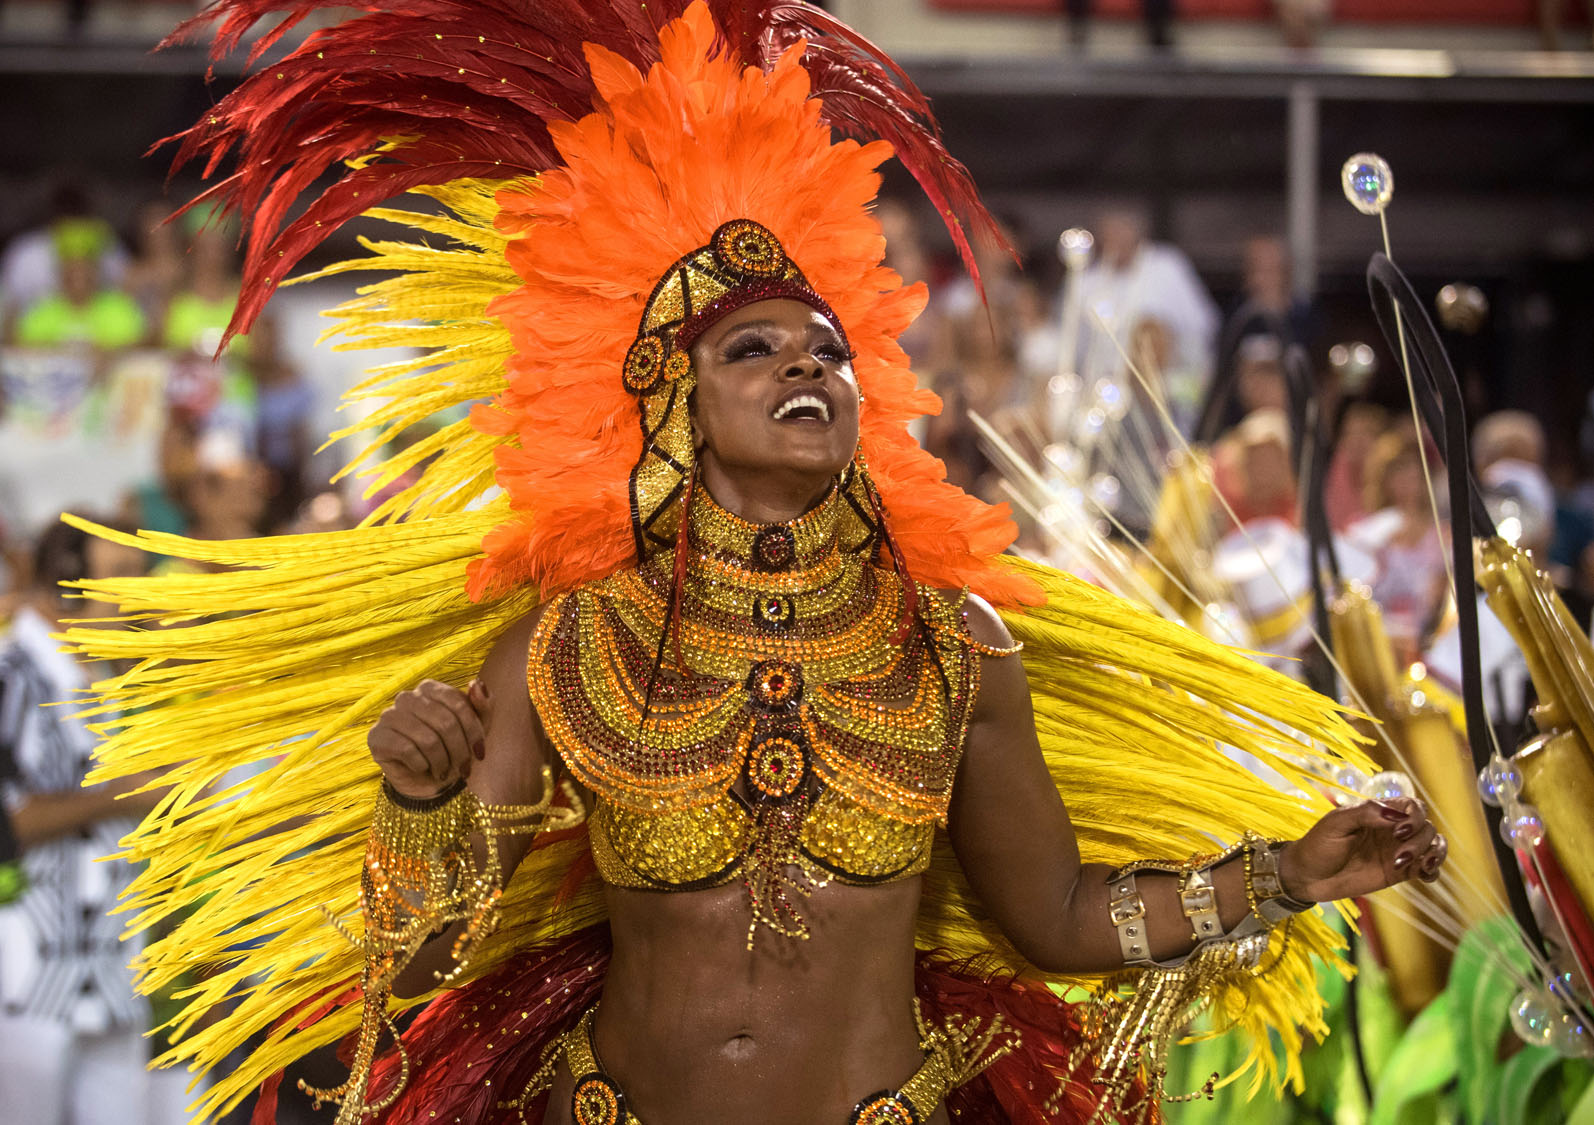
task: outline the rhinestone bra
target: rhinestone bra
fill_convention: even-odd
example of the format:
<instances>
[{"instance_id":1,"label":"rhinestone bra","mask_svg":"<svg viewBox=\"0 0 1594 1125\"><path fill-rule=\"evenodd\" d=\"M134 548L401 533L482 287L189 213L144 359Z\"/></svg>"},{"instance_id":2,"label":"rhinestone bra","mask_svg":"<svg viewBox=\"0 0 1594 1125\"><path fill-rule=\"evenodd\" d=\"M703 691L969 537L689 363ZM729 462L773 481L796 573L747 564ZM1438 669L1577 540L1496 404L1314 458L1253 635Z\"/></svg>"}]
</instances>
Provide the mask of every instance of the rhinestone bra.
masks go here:
<instances>
[{"instance_id":1,"label":"rhinestone bra","mask_svg":"<svg viewBox=\"0 0 1594 1125\"><path fill-rule=\"evenodd\" d=\"M743 879L753 908L749 939L760 923L791 937L807 934L795 899L832 880L865 885L908 877L928 866L936 820L944 817L978 685L979 660L960 611L928 587L919 589L915 616L905 614L905 586L895 574L838 545L838 524L847 500L840 490L792 524L756 525L736 518L698 489L692 501L678 629L669 626L674 572L668 552L551 601L533 637L527 681L542 724L570 771L596 796L588 827L599 874L612 885L659 890L695 889Z\"/></svg>"}]
</instances>

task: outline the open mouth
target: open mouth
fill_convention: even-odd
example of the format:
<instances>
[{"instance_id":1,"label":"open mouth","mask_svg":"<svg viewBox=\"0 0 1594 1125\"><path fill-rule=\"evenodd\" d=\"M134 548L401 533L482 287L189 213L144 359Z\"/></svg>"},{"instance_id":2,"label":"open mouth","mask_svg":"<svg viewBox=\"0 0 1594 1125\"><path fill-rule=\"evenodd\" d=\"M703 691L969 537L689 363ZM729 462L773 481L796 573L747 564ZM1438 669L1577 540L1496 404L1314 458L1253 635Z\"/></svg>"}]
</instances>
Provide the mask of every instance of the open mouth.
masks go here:
<instances>
[{"instance_id":1,"label":"open mouth","mask_svg":"<svg viewBox=\"0 0 1594 1125\"><path fill-rule=\"evenodd\" d=\"M802 392L787 398L772 413L772 418L777 421L802 421L828 423L833 419L831 405L827 398L810 392Z\"/></svg>"}]
</instances>

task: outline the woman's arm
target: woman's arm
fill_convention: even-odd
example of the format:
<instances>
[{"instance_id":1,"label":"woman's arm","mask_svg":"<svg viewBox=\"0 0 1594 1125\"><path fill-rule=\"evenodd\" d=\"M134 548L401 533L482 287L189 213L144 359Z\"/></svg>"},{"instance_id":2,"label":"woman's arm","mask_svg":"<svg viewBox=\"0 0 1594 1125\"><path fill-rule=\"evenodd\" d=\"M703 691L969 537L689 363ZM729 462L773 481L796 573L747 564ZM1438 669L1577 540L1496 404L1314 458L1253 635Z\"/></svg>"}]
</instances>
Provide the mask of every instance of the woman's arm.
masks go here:
<instances>
[{"instance_id":1,"label":"woman's arm","mask_svg":"<svg viewBox=\"0 0 1594 1125\"><path fill-rule=\"evenodd\" d=\"M1018 656L982 657L981 684L948 814L951 842L972 888L1020 953L1040 970L1058 972L1105 972L1124 965L1118 934L1109 917L1111 867L1082 863L1068 813L1044 762L1036 734L1027 678ZM1305 837L1286 846L1279 859L1284 892L1303 901L1321 901L1371 892L1417 873L1436 878L1445 848L1416 801L1398 807L1369 803L1328 813ZM1181 908L1177 875L1142 871L1137 879L1152 960L1176 959L1194 948L1191 927ZM1249 913L1243 863L1238 855L1212 872L1222 931L1232 930ZM967 616L974 639L996 648L1013 644L1000 617L981 599L970 597ZM1134 822L1135 808L1120 811L1127 826Z\"/></svg>"},{"instance_id":2,"label":"woman's arm","mask_svg":"<svg viewBox=\"0 0 1594 1125\"><path fill-rule=\"evenodd\" d=\"M554 761L533 710L525 681L530 639L540 616L540 607L510 628L494 645L470 693L437 684L460 698L425 698L412 704L414 722L402 723L403 740L413 744L434 732L436 740L424 749L429 758L451 763L436 774L434 791L444 791L463 774L472 793L486 805L532 805L543 799L542 768ZM418 995L437 987L437 974L453 968L452 947L464 923L458 921L427 942L393 981L393 993L402 997ZM529 833L498 836L502 884L506 886L534 839ZM481 724L479 754L468 719L448 714L442 708L457 709L462 700L476 712ZM479 836L471 840L478 866L485 861L486 843ZM468 754L462 771L455 766L462 748ZM423 729L415 726L421 714L428 717Z\"/></svg>"},{"instance_id":3,"label":"woman's arm","mask_svg":"<svg viewBox=\"0 0 1594 1125\"><path fill-rule=\"evenodd\" d=\"M114 818L142 818L154 809L164 791L154 790L123 797L153 778L151 774L141 774L82 789L28 795L10 815L18 845L25 850L78 831L104 820Z\"/></svg>"}]
</instances>

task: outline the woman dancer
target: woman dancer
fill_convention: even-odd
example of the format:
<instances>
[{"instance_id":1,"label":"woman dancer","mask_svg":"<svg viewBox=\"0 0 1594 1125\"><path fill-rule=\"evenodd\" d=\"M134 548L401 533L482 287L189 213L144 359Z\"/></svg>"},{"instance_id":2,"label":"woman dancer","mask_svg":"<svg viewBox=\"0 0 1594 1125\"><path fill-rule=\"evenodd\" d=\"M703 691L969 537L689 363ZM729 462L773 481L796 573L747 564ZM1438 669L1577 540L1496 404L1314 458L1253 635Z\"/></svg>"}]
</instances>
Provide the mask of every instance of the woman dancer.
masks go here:
<instances>
[{"instance_id":1,"label":"woman dancer","mask_svg":"<svg viewBox=\"0 0 1594 1125\"><path fill-rule=\"evenodd\" d=\"M141 615L236 614L188 626L187 664L165 667L149 634L73 640L153 657L103 694L146 707L111 743L114 767L164 766L176 789L132 847L154 860L135 905L201 900L186 923L148 958L154 981L179 960L221 963L192 1006L241 995L237 1011L180 1046L206 1062L269 1019L267 1043L211 1097L219 1106L308 1047L356 1031L339 1120L421 1120L917 1122L1148 1115L1165 1043L1204 997L1262 1036L1313 1018L1309 955L1329 953L1329 937L1305 906L1437 872L1445 849L1415 802L1337 809L1285 844L1313 821L1303 800L1263 786L1218 749L1231 742L1302 778L1314 755L1357 752L1330 704L1232 654L1059 575L999 558L1012 536L1004 515L950 488L904 427L934 400L915 389L895 340L924 301L885 270L870 207L887 147L832 139L864 109L933 193L983 216L906 81L842 25L803 5L460 5L432 2L325 31L242 88L189 136L191 147L246 150L226 193L259 216L241 325L321 228L361 209L360 192L430 182L452 216L408 216L451 247L377 245L372 265L408 269L344 310L354 336L429 342L437 349L384 385L377 426L401 426L454 400L494 400L383 472L435 456L421 480L355 533L225 545L140 537L159 550L251 569L172 581L91 586ZM347 914L356 829L370 824L354 951L328 944L305 907ZM202 796L203 779L312 730L233 804ZM348 158L344 179L273 240L271 218L307 172ZM1126 984L1076 1013L1042 979L1126 971ZM419 993L454 984L386 1051L389 992ZM514 136L488 101L499 85L524 115ZM224 40L272 4L236 0ZM915 950L989 955L994 965L950 964ZM272 832L271 817L309 810L309 820ZM244 925L262 946L236 953Z\"/></svg>"}]
</instances>

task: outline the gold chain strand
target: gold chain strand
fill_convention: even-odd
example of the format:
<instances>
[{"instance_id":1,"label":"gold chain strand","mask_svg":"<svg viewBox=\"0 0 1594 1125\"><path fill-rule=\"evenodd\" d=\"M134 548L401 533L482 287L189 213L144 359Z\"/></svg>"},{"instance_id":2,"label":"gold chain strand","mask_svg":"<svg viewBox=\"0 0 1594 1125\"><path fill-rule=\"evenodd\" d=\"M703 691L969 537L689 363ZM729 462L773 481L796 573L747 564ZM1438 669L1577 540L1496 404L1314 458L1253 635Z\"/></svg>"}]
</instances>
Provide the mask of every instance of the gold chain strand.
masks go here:
<instances>
[{"instance_id":1,"label":"gold chain strand","mask_svg":"<svg viewBox=\"0 0 1594 1125\"><path fill-rule=\"evenodd\" d=\"M453 983L468 967L472 953L495 929L503 874L498 838L562 830L578 825L586 816L579 795L567 781L556 787L549 766L542 770L543 799L532 805L487 805L462 786L440 803L396 801L383 786L377 798L361 881L361 902L365 923L363 935L357 936L340 920L331 916L332 923L365 954L361 977L362 1014L348 1081L329 1090L298 1084L317 1103L339 1103L336 1125L353 1125L393 1104L407 1084L410 1064L386 1008L393 982L426 943L451 924L466 923L449 950L453 968L436 974L439 987ZM393 1089L378 1102L368 1103L370 1073L383 1030L392 1035L401 1055L400 1077ZM471 839L480 838L483 852L478 862ZM566 803L554 804L561 792Z\"/></svg>"}]
</instances>

